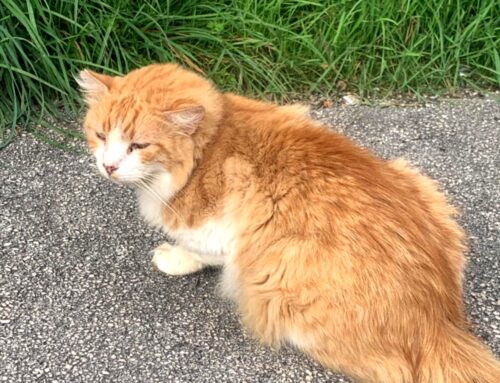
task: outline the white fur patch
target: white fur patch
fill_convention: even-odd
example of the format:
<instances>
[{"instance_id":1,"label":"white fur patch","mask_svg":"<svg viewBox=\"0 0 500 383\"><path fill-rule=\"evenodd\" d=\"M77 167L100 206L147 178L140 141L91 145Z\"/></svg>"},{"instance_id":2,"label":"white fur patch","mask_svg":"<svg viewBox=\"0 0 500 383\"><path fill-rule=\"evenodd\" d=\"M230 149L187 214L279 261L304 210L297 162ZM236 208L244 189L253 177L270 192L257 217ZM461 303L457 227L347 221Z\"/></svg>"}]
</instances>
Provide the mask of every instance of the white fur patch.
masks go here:
<instances>
[{"instance_id":1,"label":"white fur patch","mask_svg":"<svg viewBox=\"0 0 500 383\"><path fill-rule=\"evenodd\" d=\"M149 189L144 187L137 189L137 192L139 203L140 212L148 224L159 229L164 227L162 216L162 211L164 207L164 203L168 202L174 191L171 174L165 171L156 176L154 181L149 184Z\"/></svg>"},{"instance_id":2,"label":"white fur patch","mask_svg":"<svg viewBox=\"0 0 500 383\"><path fill-rule=\"evenodd\" d=\"M104 164L109 165L115 165L120 169L122 163L127 156L127 151L129 144L122 139L122 132L120 128L116 127L110 131L107 136L105 149L103 153L103 160Z\"/></svg>"},{"instance_id":3,"label":"white fur patch","mask_svg":"<svg viewBox=\"0 0 500 383\"><path fill-rule=\"evenodd\" d=\"M220 220L210 219L202 225L196 228L187 228L174 230L164 227L167 232L179 245L184 247L189 250L198 254L203 262L210 265L222 265L225 263L227 256L233 252L235 239L234 232L231 223L228 219L218 219Z\"/></svg>"},{"instance_id":4,"label":"white fur patch","mask_svg":"<svg viewBox=\"0 0 500 383\"><path fill-rule=\"evenodd\" d=\"M236 254L236 236L233 225L230 219L226 218L217 220L213 219L208 221L198 228L192 229L171 230L167 233L178 242L179 245L197 254L200 261L205 264L217 266L222 265L223 267L219 288L222 295L230 299L236 300L239 293L239 271L234 261Z\"/></svg>"},{"instance_id":5,"label":"white fur patch","mask_svg":"<svg viewBox=\"0 0 500 383\"><path fill-rule=\"evenodd\" d=\"M176 240L179 246L183 247L196 254L199 260L207 265L219 266L222 265L223 269L219 286L221 294L227 298L235 300L239 293L239 272L234 261L236 254L236 238L233 226L230 219L226 218L217 220L213 219L208 221L198 228L192 229L170 230L166 229L170 237Z\"/></svg>"}]
</instances>

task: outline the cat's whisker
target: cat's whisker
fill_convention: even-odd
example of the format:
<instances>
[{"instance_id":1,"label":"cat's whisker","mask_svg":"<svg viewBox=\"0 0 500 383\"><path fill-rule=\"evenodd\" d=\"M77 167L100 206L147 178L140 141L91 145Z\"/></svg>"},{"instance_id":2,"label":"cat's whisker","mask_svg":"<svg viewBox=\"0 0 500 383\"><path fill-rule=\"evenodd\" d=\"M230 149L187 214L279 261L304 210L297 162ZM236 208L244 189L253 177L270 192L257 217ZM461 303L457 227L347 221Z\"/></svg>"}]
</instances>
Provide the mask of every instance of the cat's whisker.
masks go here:
<instances>
[{"instance_id":1,"label":"cat's whisker","mask_svg":"<svg viewBox=\"0 0 500 383\"><path fill-rule=\"evenodd\" d=\"M152 188L147 187L147 191L148 191L154 196L167 208L181 221L184 222L184 220L180 214L167 202L160 197L156 192L151 189Z\"/></svg>"},{"instance_id":2,"label":"cat's whisker","mask_svg":"<svg viewBox=\"0 0 500 383\"><path fill-rule=\"evenodd\" d=\"M166 207L180 220L184 222L184 221L181 215L166 201L153 189L143 181L139 179L139 184L143 189L144 190L148 192L153 196Z\"/></svg>"}]
</instances>

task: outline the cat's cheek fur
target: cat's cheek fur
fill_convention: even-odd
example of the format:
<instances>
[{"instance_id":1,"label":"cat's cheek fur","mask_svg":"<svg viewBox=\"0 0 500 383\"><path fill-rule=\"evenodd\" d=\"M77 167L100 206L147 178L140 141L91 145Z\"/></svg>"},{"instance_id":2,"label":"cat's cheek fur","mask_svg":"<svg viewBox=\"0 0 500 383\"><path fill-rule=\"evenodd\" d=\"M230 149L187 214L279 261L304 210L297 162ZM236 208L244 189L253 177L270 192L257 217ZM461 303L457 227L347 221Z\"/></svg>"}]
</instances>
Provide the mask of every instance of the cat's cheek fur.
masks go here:
<instances>
[{"instance_id":1,"label":"cat's cheek fur","mask_svg":"<svg viewBox=\"0 0 500 383\"><path fill-rule=\"evenodd\" d=\"M135 182L143 178L147 173L146 173L139 154L136 152L132 152L132 153L125 155L118 168L113 174L114 179L119 182Z\"/></svg>"}]
</instances>

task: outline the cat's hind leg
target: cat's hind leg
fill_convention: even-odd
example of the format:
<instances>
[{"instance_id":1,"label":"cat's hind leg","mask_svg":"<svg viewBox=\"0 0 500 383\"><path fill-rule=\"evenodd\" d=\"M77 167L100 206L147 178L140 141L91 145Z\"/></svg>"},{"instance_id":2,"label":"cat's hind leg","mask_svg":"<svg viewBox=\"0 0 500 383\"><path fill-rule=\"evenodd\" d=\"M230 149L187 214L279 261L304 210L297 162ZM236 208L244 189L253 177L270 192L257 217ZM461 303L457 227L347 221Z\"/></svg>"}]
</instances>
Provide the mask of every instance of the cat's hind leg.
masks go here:
<instances>
[{"instance_id":1,"label":"cat's hind leg","mask_svg":"<svg viewBox=\"0 0 500 383\"><path fill-rule=\"evenodd\" d=\"M165 242L153 250L152 264L160 271L170 275L184 275L196 272L200 270L207 265L199 261L199 257L194 253L180 246L170 244Z\"/></svg>"}]
</instances>

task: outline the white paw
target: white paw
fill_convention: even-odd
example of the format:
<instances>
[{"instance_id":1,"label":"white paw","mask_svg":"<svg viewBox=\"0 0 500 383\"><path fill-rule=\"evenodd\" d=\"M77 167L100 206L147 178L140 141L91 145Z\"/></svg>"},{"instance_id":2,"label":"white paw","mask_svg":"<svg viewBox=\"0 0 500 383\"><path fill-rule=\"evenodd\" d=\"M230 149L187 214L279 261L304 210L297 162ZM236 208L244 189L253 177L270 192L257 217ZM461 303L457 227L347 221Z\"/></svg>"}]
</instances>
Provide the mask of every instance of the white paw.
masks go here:
<instances>
[{"instance_id":1,"label":"white paw","mask_svg":"<svg viewBox=\"0 0 500 383\"><path fill-rule=\"evenodd\" d=\"M194 258L194 256L190 252L179 246L173 246L167 243L164 243L155 249L154 248L152 262L161 271L170 275L186 275L201 270L205 265Z\"/></svg>"}]
</instances>

